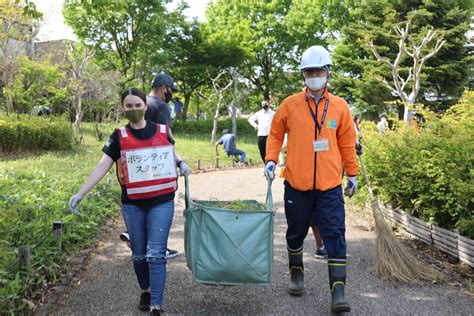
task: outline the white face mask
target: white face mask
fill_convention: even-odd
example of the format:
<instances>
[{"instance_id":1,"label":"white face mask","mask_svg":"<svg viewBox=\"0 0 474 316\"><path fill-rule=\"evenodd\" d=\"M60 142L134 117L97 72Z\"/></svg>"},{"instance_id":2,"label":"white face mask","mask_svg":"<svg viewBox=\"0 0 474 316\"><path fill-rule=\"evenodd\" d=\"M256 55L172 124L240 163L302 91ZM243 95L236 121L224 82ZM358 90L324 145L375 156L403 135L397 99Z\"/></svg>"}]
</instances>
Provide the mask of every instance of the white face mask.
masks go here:
<instances>
[{"instance_id":1,"label":"white face mask","mask_svg":"<svg viewBox=\"0 0 474 316\"><path fill-rule=\"evenodd\" d=\"M309 89L316 91L323 89L326 85L327 81L327 76L323 76L325 77L315 77L307 78L306 77L305 82Z\"/></svg>"}]
</instances>

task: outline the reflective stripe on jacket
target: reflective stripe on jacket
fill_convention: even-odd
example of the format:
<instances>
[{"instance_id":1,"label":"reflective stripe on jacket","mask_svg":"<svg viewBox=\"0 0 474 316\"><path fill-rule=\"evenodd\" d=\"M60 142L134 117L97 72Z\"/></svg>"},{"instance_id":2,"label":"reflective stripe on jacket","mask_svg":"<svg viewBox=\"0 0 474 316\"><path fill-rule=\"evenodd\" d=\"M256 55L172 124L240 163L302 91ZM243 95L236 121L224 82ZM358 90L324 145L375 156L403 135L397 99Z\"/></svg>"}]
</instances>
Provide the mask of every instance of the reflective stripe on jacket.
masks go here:
<instances>
[{"instance_id":1,"label":"reflective stripe on jacket","mask_svg":"<svg viewBox=\"0 0 474 316\"><path fill-rule=\"evenodd\" d=\"M117 174L119 182L124 185L129 199L134 200L151 198L176 191L177 187L177 175L176 164L173 145L168 141L168 125L157 124L156 134L147 140L136 139L127 127L122 127L118 129L119 141L120 142L121 156L117 164Z\"/></svg>"},{"instance_id":2,"label":"reflective stripe on jacket","mask_svg":"<svg viewBox=\"0 0 474 316\"><path fill-rule=\"evenodd\" d=\"M265 160L277 162L286 131L288 134L286 166L282 176L289 182L292 187L302 191L317 189L323 191L334 188L342 183L343 166L348 176L355 176L358 172L358 165L354 146L356 139L356 134L353 121L346 100L328 93L327 88L316 109L313 98L309 96L307 91L295 94L286 98L277 110L273 120L267 143ZM321 131L317 133L316 124L309 108L310 107L316 115L320 125L327 97L330 99L325 120ZM322 152L314 152L314 139L327 139L329 143L329 150Z\"/></svg>"}]
</instances>

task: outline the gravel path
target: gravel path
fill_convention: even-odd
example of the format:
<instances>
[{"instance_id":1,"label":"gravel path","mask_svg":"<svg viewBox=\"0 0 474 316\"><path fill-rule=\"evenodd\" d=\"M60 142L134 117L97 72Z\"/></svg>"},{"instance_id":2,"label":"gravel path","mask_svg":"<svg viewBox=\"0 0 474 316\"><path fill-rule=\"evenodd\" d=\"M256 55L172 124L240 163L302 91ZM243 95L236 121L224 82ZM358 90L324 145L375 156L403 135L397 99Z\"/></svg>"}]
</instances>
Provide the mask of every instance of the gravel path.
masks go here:
<instances>
[{"instance_id":1,"label":"gravel path","mask_svg":"<svg viewBox=\"0 0 474 316\"><path fill-rule=\"evenodd\" d=\"M281 179L277 179L272 186L277 209L275 219L273 283L267 286L254 286L232 287L202 285L193 281L191 273L186 266L184 251L183 182L180 178L180 187L177 195L174 221L169 241L169 247L180 251L180 255L168 261L168 274L165 301L166 314L196 314L200 315L245 314L324 315L330 314L330 298L326 262L314 258L314 238L308 234L305 244L305 280L306 294L298 298L290 297L285 290L289 280L285 239L286 223L283 210L283 184ZM354 315L474 315L474 300L460 289L446 284L432 284L421 287L413 286L402 286L397 288L374 277L371 273L374 243L374 233L359 229L358 216L347 211L348 269L347 299L351 304ZM136 306L140 292L132 269L130 249L117 237L124 227L121 220L118 226L101 244L93 254L79 281L74 281L56 305L41 309L41 314L61 315L147 315L137 310ZM261 174L261 169L242 169L190 175L190 196L202 199L216 198L223 200L248 199L265 200L266 180Z\"/></svg>"}]
</instances>

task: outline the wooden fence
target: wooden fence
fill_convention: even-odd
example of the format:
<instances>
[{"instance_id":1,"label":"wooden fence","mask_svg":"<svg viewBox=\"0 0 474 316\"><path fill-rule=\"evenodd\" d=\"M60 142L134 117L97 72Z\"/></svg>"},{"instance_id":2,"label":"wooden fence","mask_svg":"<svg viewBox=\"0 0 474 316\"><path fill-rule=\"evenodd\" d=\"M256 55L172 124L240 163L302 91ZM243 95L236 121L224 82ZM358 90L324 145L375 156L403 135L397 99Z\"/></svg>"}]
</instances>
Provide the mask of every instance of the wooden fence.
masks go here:
<instances>
[{"instance_id":1,"label":"wooden fence","mask_svg":"<svg viewBox=\"0 0 474 316\"><path fill-rule=\"evenodd\" d=\"M471 267L474 267L474 241L468 238L451 231L427 223L406 213L402 210L398 209L393 209L393 207L379 202L380 208L385 216L386 219L391 221L402 227L405 231L416 238L436 247L442 251L447 253L457 258ZM370 210L370 204L366 204L366 209Z\"/></svg>"}]
</instances>

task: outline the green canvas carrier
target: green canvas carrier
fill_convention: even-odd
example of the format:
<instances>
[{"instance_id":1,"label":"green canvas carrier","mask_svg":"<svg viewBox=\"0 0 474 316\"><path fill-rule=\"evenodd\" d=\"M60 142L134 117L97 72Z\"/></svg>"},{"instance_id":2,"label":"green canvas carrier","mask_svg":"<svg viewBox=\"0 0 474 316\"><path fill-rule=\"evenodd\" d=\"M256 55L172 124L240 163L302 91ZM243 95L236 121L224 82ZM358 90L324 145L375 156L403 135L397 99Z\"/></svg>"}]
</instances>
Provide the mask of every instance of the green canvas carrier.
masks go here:
<instances>
[{"instance_id":1,"label":"green canvas carrier","mask_svg":"<svg viewBox=\"0 0 474 316\"><path fill-rule=\"evenodd\" d=\"M272 281L273 255L273 234L274 228L273 219L274 215L271 188L271 181L268 185L266 204L262 210L236 210L218 207L226 202L220 201L190 201L188 177L185 177L185 201L186 207L184 211L185 221L185 250L187 266L192 272L194 280L200 283L222 285L267 284ZM262 205L255 201L246 200L245 203Z\"/></svg>"}]
</instances>

